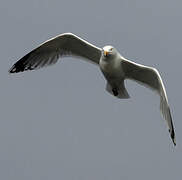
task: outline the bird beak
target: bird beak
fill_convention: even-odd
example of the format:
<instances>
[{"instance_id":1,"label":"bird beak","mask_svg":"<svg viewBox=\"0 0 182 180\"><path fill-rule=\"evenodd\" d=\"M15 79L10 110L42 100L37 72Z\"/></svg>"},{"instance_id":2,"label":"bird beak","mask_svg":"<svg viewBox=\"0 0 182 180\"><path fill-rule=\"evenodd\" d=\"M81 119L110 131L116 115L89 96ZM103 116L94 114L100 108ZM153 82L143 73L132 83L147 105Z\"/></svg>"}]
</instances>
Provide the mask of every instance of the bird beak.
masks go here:
<instances>
[{"instance_id":1,"label":"bird beak","mask_svg":"<svg viewBox=\"0 0 182 180\"><path fill-rule=\"evenodd\" d=\"M109 52L108 51L104 51L104 56L108 56Z\"/></svg>"}]
</instances>

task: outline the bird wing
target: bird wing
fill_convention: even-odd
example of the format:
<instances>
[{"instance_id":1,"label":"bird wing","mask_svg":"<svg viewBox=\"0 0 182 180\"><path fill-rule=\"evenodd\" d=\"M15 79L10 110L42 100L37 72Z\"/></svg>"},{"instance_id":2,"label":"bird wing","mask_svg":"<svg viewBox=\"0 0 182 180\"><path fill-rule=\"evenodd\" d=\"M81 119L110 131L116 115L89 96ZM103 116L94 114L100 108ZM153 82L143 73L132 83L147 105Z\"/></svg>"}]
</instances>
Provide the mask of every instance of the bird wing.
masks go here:
<instances>
[{"instance_id":1,"label":"bird wing","mask_svg":"<svg viewBox=\"0 0 182 180\"><path fill-rule=\"evenodd\" d=\"M89 60L95 64L99 64L99 62L101 54L101 49L91 44L75 35L71 33L65 33L57 36L41 44L40 46L33 50L18 61L13 65L9 71L11 73L15 73L23 71L36 69L53 64L55 64L59 58L59 57L66 56L75 56L83 58Z\"/></svg>"},{"instance_id":2,"label":"bird wing","mask_svg":"<svg viewBox=\"0 0 182 180\"><path fill-rule=\"evenodd\" d=\"M172 119L170 110L167 97L166 91L161 77L158 71L154 68L141 65L125 59L125 60L122 61L122 66L125 73L126 78L134 80L152 89L157 92L160 96L160 110L164 118L167 122L167 124L169 129L170 135L173 141L174 145L176 145L175 134Z\"/></svg>"}]
</instances>

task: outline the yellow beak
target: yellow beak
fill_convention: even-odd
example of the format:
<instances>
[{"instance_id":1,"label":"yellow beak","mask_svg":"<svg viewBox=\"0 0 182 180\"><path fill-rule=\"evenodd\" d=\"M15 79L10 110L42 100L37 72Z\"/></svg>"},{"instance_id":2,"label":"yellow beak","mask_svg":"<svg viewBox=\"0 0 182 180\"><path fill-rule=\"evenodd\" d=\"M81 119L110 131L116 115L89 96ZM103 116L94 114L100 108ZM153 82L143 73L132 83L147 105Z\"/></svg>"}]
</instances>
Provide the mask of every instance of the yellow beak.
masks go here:
<instances>
[{"instance_id":1,"label":"yellow beak","mask_svg":"<svg viewBox=\"0 0 182 180\"><path fill-rule=\"evenodd\" d=\"M109 52L108 54L108 51L104 51L104 56L108 56Z\"/></svg>"}]
</instances>

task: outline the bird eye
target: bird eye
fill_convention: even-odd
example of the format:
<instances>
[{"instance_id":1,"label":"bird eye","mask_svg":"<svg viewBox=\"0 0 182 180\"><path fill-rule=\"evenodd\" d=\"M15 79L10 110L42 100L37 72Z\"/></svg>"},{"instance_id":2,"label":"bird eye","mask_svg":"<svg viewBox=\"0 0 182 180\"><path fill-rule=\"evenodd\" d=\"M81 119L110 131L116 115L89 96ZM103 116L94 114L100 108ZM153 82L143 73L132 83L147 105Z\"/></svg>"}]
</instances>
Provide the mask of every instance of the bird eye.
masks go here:
<instances>
[{"instance_id":1,"label":"bird eye","mask_svg":"<svg viewBox=\"0 0 182 180\"><path fill-rule=\"evenodd\" d=\"M110 48L110 51L114 50L112 49L114 48Z\"/></svg>"}]
</instances>

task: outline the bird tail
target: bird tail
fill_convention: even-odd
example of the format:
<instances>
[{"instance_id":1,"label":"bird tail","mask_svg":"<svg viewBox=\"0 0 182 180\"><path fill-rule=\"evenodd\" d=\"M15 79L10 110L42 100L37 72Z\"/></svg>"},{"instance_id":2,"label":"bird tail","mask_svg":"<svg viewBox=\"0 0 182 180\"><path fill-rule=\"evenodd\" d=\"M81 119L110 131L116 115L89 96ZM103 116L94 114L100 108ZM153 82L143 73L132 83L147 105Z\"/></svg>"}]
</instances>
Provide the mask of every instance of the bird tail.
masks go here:
<instances>
[{"instance_id":1,"label":"bird tail","mask_svg":"<svg viewBox=\"0 0 182 180\"><path fill-rule=\"evenodd\" d=\"M107 91L111 94L121 99L126 99L130 98L130 97L125 87L124 82L124 81L118 86L120 87L114 88L107 82L106 87L106 91Z\"/></svg>"}]
</instances>

